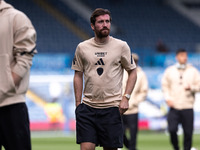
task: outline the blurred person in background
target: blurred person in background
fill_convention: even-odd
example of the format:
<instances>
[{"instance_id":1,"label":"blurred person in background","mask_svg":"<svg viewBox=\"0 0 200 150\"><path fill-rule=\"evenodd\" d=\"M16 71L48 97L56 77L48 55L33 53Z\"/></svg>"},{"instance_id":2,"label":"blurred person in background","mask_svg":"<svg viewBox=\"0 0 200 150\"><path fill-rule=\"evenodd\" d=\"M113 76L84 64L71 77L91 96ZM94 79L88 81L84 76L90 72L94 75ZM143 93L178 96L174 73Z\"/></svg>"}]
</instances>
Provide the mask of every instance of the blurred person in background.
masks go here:
<instances>
[{"instance_id":1,"label":"blurred person in background","mask_svg":"<svg viewBox=\"0 0 200 150\"><path fill-rule=\"evenodd\" d=\"M167 46L166 47L166 43L165 45L161 39L159 39L156 44L156 49L158 53L165 53L169 52L169 50Z\"/></svg>"},{"instance_id":2,"label":"blurred person in background","mask_svg":"<svg viewBox=\"0 0 200 150\"><path fill-rule=\"evenodd\" d=\"M92 31L94 31L95 37L80 43L77 47L72 65L72 69L75 70L74 81L74 88L76 104L76 123L77 143L80 144L81 150L94 150L96 146L100 145L105 150L116 150L119 148L123 147L123 125L121 116L128 108L128 102L136 81L137 76L136 71L136 66L132 58L130 49L126 42L112 37L110 36L111 18L111 14L107 9L97 8L92 14L90 19ZM123 71L125 69L129 75L127 84L125 89L125 93L122 97L122 85ZM83 75L84 77L84 93L83 90ZM82 91L84 95L82 102L81 103L82 95Z\"/></svg>"},{"instance_id":3,"label":"blurred person in background","mask_svg":"<svg viewBox=\"0 0 200 150\"><path fill-rule=\"evenodd\" d=\"M0 0L0 150L2 146L7 150L31 150L30 130L29 125L29 119L27 107L25 103L25 95L28 88L30 68L32 64L32 58L36 52L36 32L31 22L26 15L22 12L14 8L9 4L2 0Z\"/></svg>"},{"instance_id":4,"label":"blurred person in background","mask_svg":"<svg viewBox=\"0 0 200 150\"><path fill-rule=\"evenodd\" d=\"M146 76L144 72L141 67L138 66L139 57L137 54L133 53L132 56L137 66L137 80L133 91L131 94L131 96L129 102L129 109L125 112L123 116L122 115L124 126L124 145L130 150L136 150L137 141L138 123L138 107L139 103L145 100L147 95L148 89L148 81ZM125 90L126 85L128 77L128 73L125 71L124 70L123 83L123 90ZM130 133L130 139L128 139L126 135L126 130L129 129Z\"/></svg>"},{"instance_id":5,"label":"blurred person in background","mask_svg":"<svg viewBox=\"0 0 200 150\"><path fill-rule=\"evenodd\" d=\"M170 134L171 143L173 146L174 150L180 150L179 145L177 133L178 129L178 125L181 124L183 129L184 135L184 150L190 150L192 145L192 141L193 127L194 116L193 107L195 99L195 93L200 91L200 75L197 69L191 65L187 63L188 58L187 55L187 51L184 49L178 49L176 53L176 57L177 63L174 65L168 67L164 73L162 80L162 88L166 102L168 105L170 109L169 109L167 121L168 121L168 130Z\"/></svg>"}]
</instances>

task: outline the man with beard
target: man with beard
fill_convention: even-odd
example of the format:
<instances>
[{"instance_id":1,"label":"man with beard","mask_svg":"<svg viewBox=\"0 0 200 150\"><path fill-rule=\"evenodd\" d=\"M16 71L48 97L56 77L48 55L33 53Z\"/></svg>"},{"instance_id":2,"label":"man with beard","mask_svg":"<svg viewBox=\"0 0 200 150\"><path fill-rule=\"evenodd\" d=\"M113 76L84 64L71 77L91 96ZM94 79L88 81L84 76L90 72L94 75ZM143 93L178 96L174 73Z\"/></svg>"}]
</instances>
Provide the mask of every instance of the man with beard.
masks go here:
<instances>
[{"instance_id":1,"label":"man with beard","mask_svg":"<svg viewBox=\"0 0 200 150\"><path fill-rule=\"evenodd\" d=\"M77 47L72 65L72 69L75 70L74 81L74 88L76 104L76 120L77 142L80 146L81 150L94 150L96 146L100 145L105 150L116 150L119 148L123 147L123 129L121 116L128 108L128 101L135 84L137 76L136 73L136 66L132 58L130 49L126 42L112 37L110 35L111 19L111 15L109 11L98 7L92 14L90 19L92 31L94 31L95 37L80 43ZM122 84L123 72L124 68L128 72L129 76L125 90L125 93L122 97ZM84 93L83 90L83 75L84 77ZM84 96L82 97L82 91Z\"/></svg>"}]
</instances>

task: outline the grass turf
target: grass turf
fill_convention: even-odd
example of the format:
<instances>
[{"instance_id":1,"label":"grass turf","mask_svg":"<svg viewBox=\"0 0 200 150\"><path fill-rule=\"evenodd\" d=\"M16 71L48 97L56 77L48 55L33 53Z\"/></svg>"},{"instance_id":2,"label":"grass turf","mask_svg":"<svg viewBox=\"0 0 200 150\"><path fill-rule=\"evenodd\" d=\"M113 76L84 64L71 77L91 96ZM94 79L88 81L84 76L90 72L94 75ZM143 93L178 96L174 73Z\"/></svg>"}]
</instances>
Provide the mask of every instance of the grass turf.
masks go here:
<instances>
[{"instance_id":1,"label":"grass turf","mask_svg":"<svg viewBox=\"0 0 200 150\"><path fill-rule=\"evenodd\" d=\"M80 150L79 145L77 145L75 139L75 135L73 135L69 137L36 137L38 138L32 137L32 150ZM138 149L141 150L172 150L172 148L169 142L169 136L162 132L149 132L140 131L138 135ZM198 150L200 150L200 134L194 134L193 137L193 147L198 148ZM183 137L181 136L179 136L179 141L181 148L182 146L182 141ZM101 147L97 147L96 150L102 150L102 148ZM121 149L124 150L128 150L125 148Z\"/></svg>"}]
</instances>

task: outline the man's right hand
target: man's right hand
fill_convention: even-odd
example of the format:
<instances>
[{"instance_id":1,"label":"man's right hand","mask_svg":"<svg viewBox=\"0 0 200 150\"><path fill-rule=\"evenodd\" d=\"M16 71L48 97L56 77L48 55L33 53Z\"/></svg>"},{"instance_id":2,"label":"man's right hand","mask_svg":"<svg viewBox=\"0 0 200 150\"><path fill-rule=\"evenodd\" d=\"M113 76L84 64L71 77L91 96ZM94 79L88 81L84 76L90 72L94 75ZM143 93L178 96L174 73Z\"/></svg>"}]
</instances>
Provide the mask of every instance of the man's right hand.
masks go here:
<instances>
[{"instance_id":1,"label":"man's right hand","mask_svg":"<svg viewBox=\"0 0 200 150\"><path fill-rule=\"evenodd\" d=\"M174 104L172 100L167 100L166 102L169 107L173 107Z\"/></svg>"},{"instance_id":2,"label":"man's right hand","mask_svg":"<svg viewBox=\"0 0 200 150\"><path fill-rule=\"evenodd\" d=\"M76 101L76 105L75 103L76 107L78 107L78 105L82 104L80 103L82 102Z\"/></svg>"}]
</instances>

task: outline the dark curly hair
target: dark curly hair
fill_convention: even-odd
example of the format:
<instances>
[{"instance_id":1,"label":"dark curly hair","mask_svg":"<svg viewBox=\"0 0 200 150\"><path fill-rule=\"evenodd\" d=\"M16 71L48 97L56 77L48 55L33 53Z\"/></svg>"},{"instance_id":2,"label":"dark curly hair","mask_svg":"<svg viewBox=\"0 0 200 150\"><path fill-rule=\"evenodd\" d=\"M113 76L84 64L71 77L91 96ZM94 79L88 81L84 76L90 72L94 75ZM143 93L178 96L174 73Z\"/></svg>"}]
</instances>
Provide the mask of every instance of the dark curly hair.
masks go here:
<instances>
[{"instance_id":1,"label":"dark curly hair","mask_svg":"<svg viewBox=\"0 0 200 150\"><path fill-rule=\"evenodd\" d=\"M98 16L108 14L110 17L110 22L112 20L110 11L106 9L100 8L98 8L94 10L90 18L90 22L94 25L95 25L96 20L96 16L97 18Z\"/></svg>"}]
</instances>

